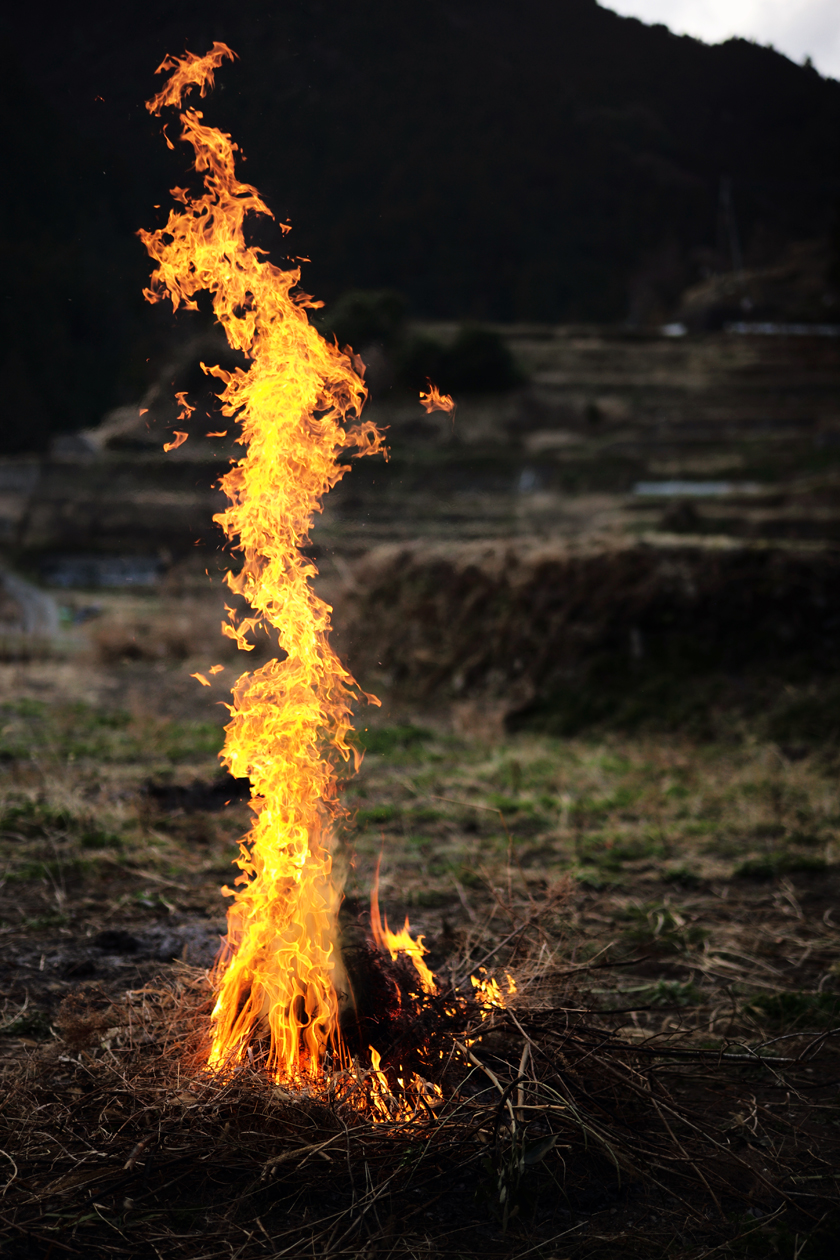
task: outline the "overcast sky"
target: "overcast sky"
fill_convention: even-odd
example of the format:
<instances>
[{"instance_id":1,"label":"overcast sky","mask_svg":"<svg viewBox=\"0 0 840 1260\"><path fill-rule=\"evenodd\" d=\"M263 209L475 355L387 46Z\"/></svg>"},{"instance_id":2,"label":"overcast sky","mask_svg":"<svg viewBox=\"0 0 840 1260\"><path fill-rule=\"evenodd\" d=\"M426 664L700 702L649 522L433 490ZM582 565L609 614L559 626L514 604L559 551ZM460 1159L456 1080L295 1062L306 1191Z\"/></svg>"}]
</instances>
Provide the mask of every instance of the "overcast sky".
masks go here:
<instances>
[{"instance_id":1,"label":"overcast sky","mask_svg":"<svg viewBox=\"0 0 840 1260\"><path fill-rule=\"evenodd\" d=\"M625 16L634 16L647 23L663 23L677 34L689 34L710 43L717 43L734 36L752 39L761 44L770 44L796 62L802 62L808 55L822 75L840 79L840 0L600 0L601 5Z\"/></svg>"}]
</instances>

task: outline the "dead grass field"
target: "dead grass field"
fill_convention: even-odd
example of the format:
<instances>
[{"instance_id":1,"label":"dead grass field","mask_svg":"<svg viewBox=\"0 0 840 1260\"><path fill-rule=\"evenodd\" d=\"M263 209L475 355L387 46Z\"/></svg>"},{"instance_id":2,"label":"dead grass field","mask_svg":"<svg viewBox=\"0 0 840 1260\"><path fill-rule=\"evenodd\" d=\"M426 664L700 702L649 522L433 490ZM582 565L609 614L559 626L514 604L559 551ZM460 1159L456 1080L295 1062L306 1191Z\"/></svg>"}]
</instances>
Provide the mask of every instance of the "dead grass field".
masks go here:
<instances>
[{"instance_id":1,"label":"dead grass field","mask_svg":"<svg viewBox=\"0 0 840 1260\"><path fill-rule=\"evenodd\" d=\"M726 744L695 743L672 735L557 739L529 734L493 739L453 732L452 713L420 713L394 706L362 715L363 769L343 786L350 818L342 844L348 858L345 923L362 915L380 853L383 907L395 926L407 912L442 980L459 981L478 965L517 975L521 992L510 1012L494 1016L474 1052L514 1082L524 1042L551 1037L592 1114L529 1164L482 1091L464 1094L450 1066L446 1090L483 1112L428 1132L351 1131L363 1187L328 1190L329 1158L299 1152L333 1138L325 1115L274 1104L259 1080L212 1086L184 1059L210 995L204 977L224 927L223 884L249 812L234 783L216 789L224 710L188 674L207 660L119 656L101 645L87 658L3 665L0 735L0 931L3 941L0 1061L5 1096L0 1227L8 1256L111 1255L183 1257L273 1255L746 1256L828 1257L835 1236L840 1012L840 790L836 749L784 749L743 732ZM626 1154L646 1130L643 1117L609 1140L595 1122L617 1125L630 1091L653 1060L674 1070L669 1097L705 1121L714 1139L680 1189L658 1172L652 1155ZM166 1150L216 1151L231 1173L218 1195L193 1186L191 1215L171 1179ZM625 1055L609 1119L601 1089L606 1044ZM552 1115L546 1079L526 1069L534 1117ZM234 1210L257 1169L259 1229ZM258 1170L273 1155L288 1162L269 1196ZM133 1152L152 1125L158 1135L154 1165ZM701 1139L674 1119L676 1145ZM388 1181L395 1169L411 1166L415 1180ZM205 1146L180 1142L194 1124ZM230 1125L244 1135L229 1152ZM527 1140L545 1141L538 1124Z\"/></svg>"}]
</instances>

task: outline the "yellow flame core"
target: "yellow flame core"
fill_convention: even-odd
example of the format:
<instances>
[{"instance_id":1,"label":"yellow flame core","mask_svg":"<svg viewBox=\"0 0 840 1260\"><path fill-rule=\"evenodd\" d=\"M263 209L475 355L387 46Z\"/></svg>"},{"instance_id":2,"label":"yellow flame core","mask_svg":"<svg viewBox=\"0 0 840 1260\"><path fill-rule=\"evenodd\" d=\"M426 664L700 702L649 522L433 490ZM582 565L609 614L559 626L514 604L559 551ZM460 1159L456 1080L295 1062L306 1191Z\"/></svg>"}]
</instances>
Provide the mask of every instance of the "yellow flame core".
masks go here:
<instances>
[{"instance_id":1,"label":"yellow flame core","mask_svg":"<svg viewBox=\"0 0 840 1260\"><path fill-rule=\"evenodd\" d=\"M225 575L229 587L248 601L254 613L238 622L233 610L221 630L244 650L251 650L250 632L272 626L285 656L241 676L235 685L222 758L234 776L251 779L254 820L236 863L241 867L228 916L227 948L218 966L210 1067L220 1068L243 1060L252 1038L270 1033L269 1069L279 1080L318 1074L328 1047L338 1045L338 967L335 927L339 895L332 878L331 840L341 809L336 790L336 760L349 758L350 705L360 693L329 645L330 609L311 589L316 567L301 551L323 497L348 470L339 459L352 446L360 456L383 450L381 436L373 424L359 420L367 391L352 355L325 341L309 322L306 308L318 305L297 291L299 269L282 270L245 242L243 227L247 214L271 215L255 188L237 180L234 168L235 145L228 135L204 125L198 109L180 112L181 137L195 152L195 170L203 176L203 195L173 189L181 208L173 209L163 230L139 233L156 266L146 297L197 310L196 294L206 290L230 344L250 359L249 370L204 369L224 382L221 410L238 421L246 453L220 481L231 505L215 518L243 558L240 570ZM155 114L165 106L181 108L183 94L197 87L202 97L221 61L233 53L218 43L205 57L167 58L160 69L175 70L162 91L146 107Z\"/></svg>"}]
</instances>

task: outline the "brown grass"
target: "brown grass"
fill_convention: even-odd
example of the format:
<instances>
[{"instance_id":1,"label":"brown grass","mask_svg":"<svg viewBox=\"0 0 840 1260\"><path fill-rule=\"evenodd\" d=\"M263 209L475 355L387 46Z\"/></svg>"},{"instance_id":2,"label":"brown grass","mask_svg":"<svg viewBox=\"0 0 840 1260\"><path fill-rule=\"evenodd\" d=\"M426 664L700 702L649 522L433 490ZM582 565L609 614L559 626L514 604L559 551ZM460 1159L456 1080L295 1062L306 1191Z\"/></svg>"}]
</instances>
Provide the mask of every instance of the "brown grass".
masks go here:
<instances>
[{"instance_id":1,"label":"brown grass","mask_svg":"<svg viewBox=\"0 0 840 1260\"><path fill-rule=\"evenodd\" d=\"M750 740L720 746L662 737L554 740L541 736L451 735L444 720L402 713L362 734L369 749L360 776L345 785L356 861L348 875L347 921L362 918L375 862L384 845L382 899L393 925L407 909L444 984L465 985L478 966L515 973L521 990L513 1006L471 1031L466 1016L441 1021L434 1074L445 1095L445 1107L410 1124L376 1126L337 1098L294 1097L266 1083L258 1062L228 1080L207 1078L200 1065L209 996L205 971L147 952L164 936L222 922L220 890L248 811L239 803L217 812L164 809L141 790L145 780L210 781L218 769L199 701L184 698L181 718L162 716L188 668L136 662L99 668L102 696L143 695L136 712L81 704L67 664L52 673L34 664L15 675L18 699L4 712L0 842L1 997L0 1239L12 1258L69 1254L156 1257L315 1255L686 1256L737 1254L820 1260L834 1231L840 963L836 858L840 804L834 756ZM118 929L136 938L138 951L115 959L95 939Z\"/></svg>"},{"instance_id":2,"label":"brown grass","mask_svg":"<svg viewBox=\"0 0 840 1260\"><path fill-rule=\"evenodd\" d=\"M709 1255L737 1240L768 1245L789 1230L818 1234L836 1205L833 1186L838 1140L824 1125L833 1117L838 1029L748 1043L737 1037L704 1049L693 1030L674 1025L639 1036L623 1012L595 1015L579 1002L580 985L614 965L602 960L572 968L540 963L541 920L556 897L525 917L492 959L519 954L519 993L511 1007L483 1021L465 1009L437 1029L430 1073L443 1090L444 1104L401 1123L375 1123L337 1088L316 1095L269 1084L258 1060L228 1076L210 1076L200 1067L210 996L205 973L180 965L169 977L114 999L94 988L62 1005L52 1042L6 1065L2 1144L7 1167L0 1218L6 1254L204 1257L490 1255L562 1254ZM448 970L463 980L474 964L462 956L450 958Z\"/></svg>"}]
</instances>

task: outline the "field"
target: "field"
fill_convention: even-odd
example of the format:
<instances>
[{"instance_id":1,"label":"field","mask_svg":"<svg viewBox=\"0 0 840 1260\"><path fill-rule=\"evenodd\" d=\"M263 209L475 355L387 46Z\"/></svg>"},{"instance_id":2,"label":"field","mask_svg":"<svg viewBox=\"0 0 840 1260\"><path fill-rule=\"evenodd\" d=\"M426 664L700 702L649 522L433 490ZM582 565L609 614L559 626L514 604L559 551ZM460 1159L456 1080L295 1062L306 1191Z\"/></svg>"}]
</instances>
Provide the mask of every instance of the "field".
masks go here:
<instances>
[{"instance_id":1,"label":"field","mask_svg":"<svg viewBox=\"0 0 840 1260\"><path fill-rule=\"evenodd\" d=\"M113 553L151 555L168 529L173 551L154 590L63 590L60 636L47 643L8 646L0 666L0 1073L0 1238L9 1257L455 1256L828 1258L836 1240L840 1002L840 711L836 702L834 352L817 347L770 370L764 350L733 348L730 362L704 340L597 351L589 334L551 348L529 333L533 385L520 399L465 404L461 445L437 421L415 431L395 406L393 465L347 479L315 531L314 545L344 654L384 705L358 713L362 769L341 784L349 817L335 857L346 878L341 930L348 957L360 946L377 862L383 911L423 935L443 993L420 1020L445 1104L375 1124L337 1098L297 1097L265 1083L257 1061L232 1080L207 1078L198 1068L211 995L207 976L225 926L224 885L248 819L247 786L223 776L217 761L237 654L219 635L218 556L177 549L213 496L178 497L199 466L185 463L162 490L152 456L114 452L95 463L45 465L22 492L22 464L6 471L6 507L17 563L36 577L61 549L100 555L91 539L108 537ZM664 501L631 492L634 481L659 476L760 480L763 491ZM487 1013L467 998L470 974L508 980L517 991ZM210 690L189 676L223 662Z\"/></svg>"},{"instance_id":2,"label":"field","mask_svg":"<svg viewBox=\"0 0 840 1260\"><path fill-rule=\"evenodd\" d=\"M721 746L653 736L558 740L527 733L495 741L454 734L429 717L406 712L362 732L366 753L360 775L345 784L356 863L348 870L346 914L352 920L363 912L380 852L382 904L394 925L406 911L442 977L482 963L520 978L520 1020L539 1021L548 1008L570 1008L625 1046L698 1052L711 1098L713 1132L731 1150L773 1154L787 1175L762 1181L757 1168L716 1209L700 1183L689 1197L700 1219L673 1222L673 1198L636 1177L609 1176L594 1152L584 1184L564 1175L564 1149L543 1159L519 1218L503 1232L493 1171L472 1157L462 1175L472 1202L442 1192L402 1239L378 1240L381 1254L441 1254L454 1230L455 1254L524 1254L546 1237L574 1227L563 1254L612 1254L612 1245L640 1254L705 1254L704 1245L747 1232L746 1254L794 1255L794 1241L815 1232L833 1200L837 1061L830 1033L840 1022L836 862L840 813L836 753L785 756L776 745L752 740ZM25 1131L34 1148L9 1184L2 1214L10 1255L40 1255L53 1239L77 1252L141 1242L165 1255L211 1255L217 1212L208 1201L189 1224L203 1248L191 1252L164 1174L179 1142L166 1136L156 1156L161 1172L127 1179L122 1170L150 1124L143 1106L89 1109L108 1072L143 1054L162 1067L182 1036L154 1025L145 1044L126 1031L126 1007L142 1027L147 1004L186 988L196 1010L225 919L220 892L248 812L233 782L217 790L220 728L188 693L171 713L183 671L134 663L105 667L39 663L13 666L18 697L3 710L3 1069L8 1093L47 1087L52 1100ZM289 1193L314 1224L332 1203L316 1179L307 1194L296 1179ZM160 1120L185 1122L184 1083L172 1078L160 1104ZM19 1160L22 1119L13 1106L1 1148ZM677 1097L701 1088L691 1073L677 1084ZM279 1219L263 1204L259 1220L280 1234ZM55 1147L48 1137L58 1111L65 1134ZM307 1255L305 1213L294 1240ZM275 1254L261 1235L252 1254ZM816 1241L796 1254L825 1255Z\"/></svg>"}]
</instances>

